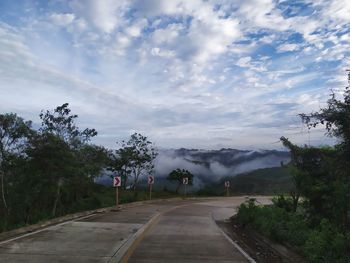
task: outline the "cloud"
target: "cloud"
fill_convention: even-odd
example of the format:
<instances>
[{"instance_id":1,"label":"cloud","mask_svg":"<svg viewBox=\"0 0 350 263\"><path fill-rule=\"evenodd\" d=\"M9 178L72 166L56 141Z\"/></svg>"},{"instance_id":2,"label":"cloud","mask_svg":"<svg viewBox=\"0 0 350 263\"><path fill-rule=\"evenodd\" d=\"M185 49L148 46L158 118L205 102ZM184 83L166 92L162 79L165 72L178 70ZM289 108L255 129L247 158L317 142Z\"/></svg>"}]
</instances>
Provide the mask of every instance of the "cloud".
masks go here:
<instances>
[{"instance_id":1,"label":"cloud","mask_svg":"<svg viewBox=\"0 0 350 263\"><path fill-rule=\"evenodd\" d=\"M271 143L283 135L290 135L291 139L304 143L306 136L299 131L300 125L296 116L301 112L317 111L324 103L330 88L338 90L340 95L347 83L344 68L348 67L350 46L348 4L338 0L296 2L264 0L214 1L153 0L147 1L87 0L57 1L51 5L29 4L26 9L18 7L15 13L5 1L3 5L4 15L0 20L0 77L1 111L19 111L30 118L35 118L41 108L51 108L60 103L69 102L79 114L84 125L93 127L100 131L99 142L109 146L118 138L124 138L134 131L144 132L160 145L214 148L227 145L234 147L280 147ZM315 135L315 141L322 141L322 133Z\"/></svg>"},{"instance_id":2,"label":"cloud","mask_svg":"<svg viewBox=\"0 0 350 263\"><path fill-rule=\"evenodd\" d=\"M240 58L237 62L237 65L241 67L247 67L251 64L248 63L251 61L251 57L244 57Z\"/></svg>"},{"instance_id":3,"label":"cloud","mask_svg":"<svg viewBox=\"0 0 350 263\"><path fill-rule=\"evenodd\" d=\"M50 19L55 25L62 26L67 26L73 22L75 18L75 15L73 14L62 14L54 13L50 15Z\"/></svg>"},{"instance_id":4,"label":"cloud","mask_svg":"<svg viewBox=\"0 0 350 263\"><path fill-rule=\"evenodd\" d=\"M349 2L344 1L340 0L332 0L334 1L330 1L330 4L328 9L327 7L325 14L328 15L334 19L334 20L339 21L339 20L345 22L343 23L348 23L350 20L350 6Z\"/></svg>"},{"instance_id":5,"label":"cloud","mask_svg":"<svg viewBox=\"0 0 350 263\"><path fill-rule=\"evenodd\" d=\"M87 20L91 24L98 29L105 33L110 33L119 26L121 25L122 19L120 15L124 13L124 11L127 6L127 1L123 0L101 0L97 1L91 0L83 1L73 0L69 4L75 12Z\"/></svg>"},{"instance_id":6,"label":"cloud","mask_svg":"<svg viewBox=\"0 0 350 263\"><path fill-rule=\"evenodd\" d=\"M296 44L293 44L285 43L279 46L278 47L278 52L289 52L296 51L300 49L300 45Z\"/></svg>"}]
</instances>

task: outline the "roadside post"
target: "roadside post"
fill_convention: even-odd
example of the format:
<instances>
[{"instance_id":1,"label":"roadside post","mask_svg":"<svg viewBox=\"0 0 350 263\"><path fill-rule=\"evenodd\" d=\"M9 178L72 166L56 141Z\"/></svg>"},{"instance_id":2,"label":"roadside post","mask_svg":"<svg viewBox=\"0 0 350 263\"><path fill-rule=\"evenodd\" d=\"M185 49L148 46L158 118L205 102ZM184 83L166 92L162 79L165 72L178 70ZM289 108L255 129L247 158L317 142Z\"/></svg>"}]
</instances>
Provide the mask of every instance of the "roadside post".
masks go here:
<instances>
[{"instance_id":1,"label":"roadside post","mask_svg":"<svg viewBox=\"0 0 350 263\"><path fill-rule=\"evenodd\" d=\"M183 178L184 192L185 198L187 194L187 190L186 192L187 188L186 190L188 182L188 178L186 177L184 178Z\"/></svg>"},{"instance_id":2,"label":"roadside post","mask_svg":"<svg viewBox=\"0 0 350 263\"><path fill-rule=\"evenodd\" d=\"M227 198L229 195L230 181L225 181L226 194Z\"/></svg>"},{"instance_id":3,"label":"roadside post","mask_svg":"<svg viewBox=\"0 0 350 263\"><path fill-rule=\"evenodd\" d=\"M152 186L154 183L154 176L149 176L148 178L149 192L149 198L151 201L152 195Z\"/></svg>"},{"instance_id":4,"label":"roadside post","mask_svg":"<svg viewBox=\"0 0 350 263\"><path fill-rule=\"evenodd\" d=\"M119 176L117 176L113 178L113 185L116 189L116 206L118 209L119 203L119 194L118 190L121 185L121 177Z\"/></svg>"}]
</instances>

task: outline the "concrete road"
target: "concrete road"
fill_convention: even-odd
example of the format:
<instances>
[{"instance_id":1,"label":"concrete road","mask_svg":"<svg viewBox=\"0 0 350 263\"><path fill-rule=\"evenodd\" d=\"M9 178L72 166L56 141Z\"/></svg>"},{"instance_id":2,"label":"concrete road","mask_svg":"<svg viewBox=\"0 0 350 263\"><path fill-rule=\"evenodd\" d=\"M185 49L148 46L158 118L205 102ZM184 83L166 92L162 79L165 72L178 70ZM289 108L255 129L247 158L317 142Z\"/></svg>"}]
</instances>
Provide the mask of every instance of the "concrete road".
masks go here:
<instances>
[{"instance_id":1,"label":"concrete road","mask_svg":"<svg viewBox=\"0 0 350 263\"><path fill-rule=\"evenodd\" d=\"M179 262L183 263L210 262L220 263L237 262L254 262L252 258L248 255L222 232L215 222L227 220L236 212L236 208L246 199L242 197L233 197L229 198L221 198L204 201L196 202L175 207L167 212L162 213L159 217L130 248L128 252L121 262L138 263L159 263L164 262L171 263ZM269 203L270 199L262 197L258 198L259 203Z\"/></svg>"},{"instance_id":2,"label":"concrete road","mask_svg":"<svg viewBox=\"0 0 350 263\"><path fill-rule=\"evenodd\" d=\"M248 262L247 258L228 240L217 226L214 220L224 220L233 215L237 206L244 201L243 197L218 198L216 199L154 202L124 209L120 211L103 213L64 223L6 241L0 242L0 262L48 262L52 263L57 262L217 262ZM269 202L266 198L258 198L263 202Z\"/></svg>"}]
</instances>

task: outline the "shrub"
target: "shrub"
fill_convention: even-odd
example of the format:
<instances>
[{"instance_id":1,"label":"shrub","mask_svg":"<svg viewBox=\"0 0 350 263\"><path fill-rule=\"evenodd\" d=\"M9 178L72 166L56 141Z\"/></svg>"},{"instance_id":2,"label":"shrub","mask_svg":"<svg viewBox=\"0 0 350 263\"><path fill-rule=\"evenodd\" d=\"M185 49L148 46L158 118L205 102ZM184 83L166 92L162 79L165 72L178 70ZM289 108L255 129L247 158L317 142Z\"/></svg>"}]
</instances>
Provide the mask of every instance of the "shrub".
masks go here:
<instances>
[{"instance_id":1,"label":"shrub","mask_svg":"<svg viewBox=\"0 0 350 263\"><path fill-rule=\"evenodd\" d=\"M308 218L301 214L289 212L289 201L284 198L275 199L274 205L257 206L253 199L248 202L241 205L236 216L237 221L243 226L251 227L272 240L293 246L304 253L304 254L310 262L337 262L341 263L350 262L350 232L346 235L339 232L338 228L325 219L322 220L320 225L316 228L308 222Z\"/></svg>"}]
</instances>

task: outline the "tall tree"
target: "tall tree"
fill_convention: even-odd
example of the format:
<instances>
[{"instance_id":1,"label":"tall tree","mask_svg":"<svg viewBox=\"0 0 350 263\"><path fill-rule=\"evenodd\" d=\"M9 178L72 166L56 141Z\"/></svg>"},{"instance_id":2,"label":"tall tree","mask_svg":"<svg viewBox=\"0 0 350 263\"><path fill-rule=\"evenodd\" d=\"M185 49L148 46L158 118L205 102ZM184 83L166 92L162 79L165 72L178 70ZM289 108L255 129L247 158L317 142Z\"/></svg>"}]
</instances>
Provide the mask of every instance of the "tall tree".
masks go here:
<instances>
[{"instance_id":1,"label":"tall tree","mask_svg":"<svg viewBox=\"0 0 350 263\"><path fill-rule=\"evenodd\" d=\"M82 131L76 126L76 120L79 116L75 114L71 114L71 110L68 103L65 103L60 106L56 107L53 111L42 111L39 116L42 122L40 130L43 133L50 133L57 136L66 142L71 146L77 147L77 146L90 141L92 137L97 136L97 131L94 129L87 128Z\"/></svg>"},{"instance_id":2,"label":"tall tree","mask_svg":"<svg viewBox=\"0 0 350 263\"><path fill-rule=\"evenodd\" d=\"M125 169L130 171L130 174L133 178L132 187L136 193L138 183L141 176L146 175L152 174L154 171L154 163L157 153L152 142L148 140L148 138L139 133L133 133L128 141L122 141L122 146L118 153L121 157L125 159L124 166L125 164Z\"/></svg>"},{"instance_id":3,"label":"tall tree","mask_svg":"<svg viewBox=\"0 0 350 263\"><path fill-rule=\"evenodd\" d=\"M52 214L56 215L57 206L60 200L62 187L69 182L74 175L79 176L83 175L81 172L83 167L81 162L83 155L79 154L79 151L86 150L86 144L97 134L96 130L87 128L82 131L76 126L77 115L71 113L68 102L62 105L57 107L52 111L42 111L40 115L39 115L42 121L42 125L37 140L32 143L37 146L33 149L45 151L49 147L57 147L61 155L66 157L66 159L62 157L61 160L66 160L66 162L62 162L61 165L56 165L59 156L52 156L52 159L46 158L47 161L52 161L51 173L55 179L54 185L56 185L55 196L52 210ZM39 158L45 159L45 155L43 155Z\"/></svg>"},{"instance_id":4,"label":"tall tree","mask_svg":"<svg viewBox=\"0 0 350 263\"><path fill-rule=\"evenodd\" d=\"M31 125L31 121L25 121L20 117L15 114L11 113L9 114L0 114L0 173L1 193L1 197L4 209L5 214L9 213L8 212L8 207L6 199L6 169L9 165L9 161L13 155L23 155L23 150L28 138L32 132Z\"/></svg>"},{"instance_id":5,"label":"tall tree","mask_svg":"<svg viewBox=\"0 0 350 263\"><path fill-rule=\"evenodd\" d=\"M292 156L292 162L301 175L299 185L300 192L309 200L311 213L316 218L327 218L341 228L344 233L347 231L349 222L349 212L350 206L349 202L350 196L350 88L346 87L343 98L337 98L336 94L332 92L326 107L317 112L309 114L300 114L302 119L310 129L320 125L324 125L326 129L326 135L337 138L337 144L333 147L312 147L308 146L302 147L293 144L287 139L283 137L281 139L284 145L291 150Z\"/></svg>"}]
</instances>

